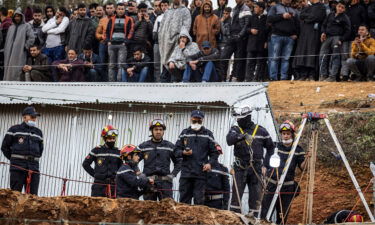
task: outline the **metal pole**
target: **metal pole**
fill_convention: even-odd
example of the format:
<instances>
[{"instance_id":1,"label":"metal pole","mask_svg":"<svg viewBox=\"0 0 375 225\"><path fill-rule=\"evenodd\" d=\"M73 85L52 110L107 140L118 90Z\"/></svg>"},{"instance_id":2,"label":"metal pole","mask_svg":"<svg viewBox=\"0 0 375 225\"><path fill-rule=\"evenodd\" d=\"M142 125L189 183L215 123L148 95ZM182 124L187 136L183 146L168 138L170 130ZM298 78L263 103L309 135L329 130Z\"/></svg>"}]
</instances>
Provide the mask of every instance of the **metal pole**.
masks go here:
<instances>
[{"instance_id":1,"label":"metal pole","mask_svg":"<svg viewBox=\"0 0 375 225\"><path fill-rule=\"evenodd\" d=\"M241 199L239 195L237 183L235 173L235 169L234 171L233 167L231 172L233 179L233 183L235 187L236 192L236 196L238 200L239 205L241 213L242 215L243 213L242 204Z\"/></svg>"},{"instance_id":2,"label":"metal pole","mask_svg":"<svg viewBox=\"0 0 375 225\"><path fill-rule=\"evenodd\" d=\"M277 188L274 195L269 208L266 216L266 220L269 221L274 208L280 191L282 187L284 181L288 170L289 168L293 157L297 146L298 144L304 128L306 124L307 118L304 118L301 126L296 137L296 139L289 154L286 164L284 168L279 182L278 183Z\"/></svg>"},{"instance_id":3,"label":"metal pole","mask_svg":"<svg viewBox=\"0 0 375 225\"><path fill-rule=\"evenodd\" d=\"M315 183L315 168L317 153L318 132L318 123L319 122L316 121L312 122L312 129L310 141L309 151L311 152L311 156L309 159L309 166L308 185L308 189L306 209L307 214L306 219L306 224L312 224L313 214L313 194Z\"/></svg>"},{"instance_id":4,"label":"metal pole","mask_svg":"<svg viewBox=\"0 0 375 225\"><path fill-rule=\"evenodd\" d=\"M350 166L345 155L341 146L333 129L328 119L326 117L324 120L334 141L337 148L340 154L346 168L358 193L361 200L370 218L371 222L375 222L374 216L373 215L365 199L362 191L358 183Z\"/></svg>"}]
</instances>

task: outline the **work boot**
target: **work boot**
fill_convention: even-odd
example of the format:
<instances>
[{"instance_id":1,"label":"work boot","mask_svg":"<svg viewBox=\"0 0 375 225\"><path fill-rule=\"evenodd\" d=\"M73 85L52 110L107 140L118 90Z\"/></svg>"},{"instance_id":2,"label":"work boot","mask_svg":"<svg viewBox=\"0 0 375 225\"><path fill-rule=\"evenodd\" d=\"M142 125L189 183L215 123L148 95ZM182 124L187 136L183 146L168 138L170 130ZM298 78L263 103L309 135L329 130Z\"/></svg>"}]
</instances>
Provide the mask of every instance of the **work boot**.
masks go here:
<instances>
[{"instance_id":1,"label":"work boot","mask_svg":"<svg viewBox=\"0 0 375 225\"><path fill-rule=\"evenodd\" d=\"M328 78L323 81L327 82L336 82L336 78L329 76Z\"/></svg>"}]
</instances>

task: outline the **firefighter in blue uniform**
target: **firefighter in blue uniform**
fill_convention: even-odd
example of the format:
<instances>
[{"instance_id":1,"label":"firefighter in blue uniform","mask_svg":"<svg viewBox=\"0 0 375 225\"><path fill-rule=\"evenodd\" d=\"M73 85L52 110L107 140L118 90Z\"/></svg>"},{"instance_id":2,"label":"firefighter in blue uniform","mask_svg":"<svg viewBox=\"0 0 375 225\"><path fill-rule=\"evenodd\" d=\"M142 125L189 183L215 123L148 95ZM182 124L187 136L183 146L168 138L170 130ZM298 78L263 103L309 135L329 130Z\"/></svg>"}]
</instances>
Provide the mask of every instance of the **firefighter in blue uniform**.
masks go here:
<instances>
[{"instance_id":1,"label":"firefighter in blue uniform","mask_svg":"<svg viewBox=\"0 0 375 225\"><path fill-rule=\"evenodd\" d=\"M190 204L194 197L194 205L204 205L204 197L206 186L206 180L207 172L211 170L211 166L217 161L219 153L216 147L218 146L215 141L212 132L203 126L202 125L204 117L204 113L199 110L194 110L191 114L191 126L188 128L182 131L176 143L176 151L177 157L183 157L182 163L180 183L179 187L180 195L180 202Z\"/></svg>"},{"instance_id":2,"label":"firefighter in blue uniform","mask_svg":"<svg viewBox=\"0 0 375 225\"><path fill-rule=\"evenodd\" d=\"M123 164L118 171L116 177L117 198L128 198L139 199L139 197L147 192L152 192L154 188L153 186L154 182L153 178L148 178L143 174L138 174L138 164L142 156L141 152L136 146L132 145L125 145L121 150L121 159L123 160Z\"/></svg>"},{"instance_id":3,"label":"firefighter in blue uniform","mask_svg":"<svg viewBox=\"0 0 375 225\"><path fill-rule=\"evenodd\" d=\"M205 197L205 205L212 208L227 210L229 202L230 194L230 183L229 179L231 175L228 172L228 168L222 164L217 162L212 165L212 169L207 174L207 183ZM223 153L220 146L216 147L221 155Z\"/></svg>"},{"instance_id":4,"label":"firefighter in blue uniform","mask_svg":"<svg viewBox=\"0 0 375 225\"><path fill-rule=\"evenodd\" d=\"M159 191L147 193L143 195L144 200L161 200L164 198L173 198L173 194L172 190L173 186L173 178L176 177L180 170L182 158L177 158L174 149L175 145L168 141L163 139L164 133L166 129L166 126L163 120L159 119L151 120L149 127L151 134L152 139L142 143L138 147L142 154L142 158L144 162L144 167L143 172L147 177L152 178L155 182L155 187ZM170 170L170 166L172 160L174 167L172 173Z\"/></svg>"},{"instance_id":5,"label":"firefighter in blue uniform","mask_svg":"<svg viewBox=\"0 0 375 225\"><path fill-rule=\"evenodd\" d=\"M43 135L41 130L35 126L37 118L40 114L36 112L34 107L29 106L24 109L22 114L23 118L23 122L21 124L10 127L5 136L2 143L1 149L5 157L9 160L11 164L25 169L25 170L16 167L10 166L10 189L21 192L24 186L27 193L38 195L39 180L40 178L39 169L39 161L43 153L44 148L43 143ZM29 180L29 190L26 190L27 184L27 180ZM29 170L36 172L36 173L26 171Z\"/></svg>"},{"instance_id":6,"label":"firefighter in blue uniform","mask_svg":"<svg viewBox=\"0 0 375 225\"><path fill-rule=\"evenodd\" d=\"M256 217L258 216L261 204L260 200L262 191L263 175L265 175L266 169L263 164L264 154L264 147L266 150L266 155L272 155L274 151L274 144L269 134L266 129L252 122L251 117L252 111L250 107L246 106L247 107L237 108L232 112L232 116L237 119L238 126L232 126L227 135L227 144L230 146L234 145L234 154L235 158L233 166L234 174L234 179L236 179L238 194L235 185L232 186L232 195L230 207L230 211L241 212L240 203L239 205L238 196L242 198L246 185L248 185L249 193L248 206L249 204L249 214Z\"/></svg>"},{"instance_id":7,"label":"firefighter in blue uniform","mask_svg":"<svg viewBox=\"0 0 375 225\"><path fill-rule=\"evenodd\" d=\"M280 159L280 164L276 171L272 171L273 169L270 165L270 155L265 160L265 165L267 169L267 183L268 183L262 204L262 218L265 218L269 209L271 202L277 187L277 182L281 175L283 171L285 166L294 142L296 129L293 123L289 121L284 121L280 126L279 133L280 131L282 142L277 144L278 152ZM299 188L298 183L294 181L296 168L298 167L302 170L305 165L305 151L299 146L297 146L282 187L281 189L281 193L275 205L276 210L277 224L281 224L282 222L286 224L289 211L288 209L294 197L298 196ZM293 193L296 192L296 195Z\"/></svg>"},{"instance_id":8,"label":"firefighter in blue uniform","mask_svg":"<svg viewBox=\"0 0 375 225\"><path fill-rule=\"evenodd\" d=\"M118 134L118 130L111 125L107 125L107 126L103 128L101 135L104 141L104 145L98 146L91 150L91 151L86 157L82 165L86 172L90 174L94 179L94 183L92 186L92 191L91 196L96 197L104 197L115 198L115 181L116 173L122 164L120 157L120 153L119 148L115 147L116 141ZM91 165L94 161L96 167L92 168Z\"/></svg>"}]
</instances>

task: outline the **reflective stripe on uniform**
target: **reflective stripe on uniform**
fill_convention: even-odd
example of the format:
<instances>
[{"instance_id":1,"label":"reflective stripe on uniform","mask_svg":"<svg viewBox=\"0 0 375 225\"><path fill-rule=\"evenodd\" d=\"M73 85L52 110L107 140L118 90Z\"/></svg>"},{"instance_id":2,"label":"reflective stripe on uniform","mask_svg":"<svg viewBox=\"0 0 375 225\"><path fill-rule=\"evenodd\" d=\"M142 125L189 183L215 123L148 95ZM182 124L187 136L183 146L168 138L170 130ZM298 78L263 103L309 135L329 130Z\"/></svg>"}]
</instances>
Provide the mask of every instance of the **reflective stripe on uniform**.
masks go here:
<instances>
[{"instance_id":1,"label":"reflective stripe on uniform","mask_svg":"<svg viewBox=\"0 0 375 225\"><path fill-rule=\"evenodd\" d=\"M294 185L295 182L293 181L286 181L288 182L284 182L283 185L284 186ZM277 185L278 182L277 181L270 178L266 179L269 180L267 181L273 184Z\"/></svg>"},{"instance_id":2,"label":"reflective stripe on uniform","mask_svg":"<svg viewBox=\"0 0 375 225\"><path fill-rule=\"evenodd\" d=\"M280 153L284 154L289 155L290 152L279 150L278 149L278 153ZM305 152L295 152L294 155L305 155Z\"/></svg>"},{"instance_id":3,"label":"reflective stripe on uniform","mask_svg":"<svg viewBox=\"0 0 375 225\"><path fill-rule=\"evenodd\" d=\"M125 169L127 170L119 171L118 170L117 174L122 174L128 172L134 172L134 170L130 169Z\"/></svg>"},{"instance_id":4,"label":"reflective stripe on uniform","mask_svg":"<svg viewBox=\"0 0 375 225\"><path fill-rule=\"evenodd\" d=\"M157 149L171 151L173 151L173 149L168 147L157 147Z\"/></svg>"},{"instance_id":5,"label":"reflective stripe on uniform","mask_svg":"<svg viewBox=\"0 0 375 225\"><path fill-rule=\"evenodd\" d=\"M20 135L24 135L29 136L36 137L41 140L42 140L44 139L40 136L36 134L29 133L23 132L19 132L11 133L13 132L8 132L5 134L13 136Z\"/></svg>"},{"instance_id":6,"label":"reflective stripe on uniform","mask_svg":"<svg viewBox=\"0 0 375 225\"><path fill-rule=\"evenodd\" d=\"M145 148L141 149L140 147L140 151L150 151L155 149L153 148Z\"/></svg>"},{"instance_id":7,"label":"reflective stripe on uniform","mask_svg":"<svg viewBox=\"0 0 375 225\"><path fill-rule=\"evenodd\" d=\"M196 136L198 137L202 137L207 138L214 142L216 141L210 136L208 135L197 134L199 135L191 134L183 134L185 135L180 135L180 138L189 137L196 137Z\"/></svg>"},{"instance_id":8,"label":"reflective stripe on uniform","mask_svg":"<svg viewBox=\"0 0 375 225\"><path fill-rule=\"evenodd\" d=\"M268 136L263 136L255 135L254 138L257 139L268 139L272 137Z\"/></svg>"},{"instance_id":9,"label":"reflective stripe on uniform","mask_svg":"<svg viewBox=\"0 0 375 225\"><path fill-rule=\"evenodd\" d=\"M228 176L230 176L232 175L223 171L212 169L211 172L220 174Z\"/></svg>"},{"instance_id":10,"label":"reflective stripe on uniform","mask_svg":"<svg viewBox=\"0 0 375 225\"><path fill-rule=\"evenodd\" d=\"M120 158L120 155L108 153L101 153L95 154L97 153L90 152L89 154L96 157L104 157L109 156L113 157Z\"/></svg>"},{"instance_id":11,"label":"reflective stripe on uniform","mask_svg":"<svg viewBox=\"0 0 375 225\"><path fill-rule=\"evenodd\" d=\"M39 161L39 157L28 156L24 155L15 154L11 154L11 158L15 158L29 160L31 159L38 162Z\"/></svg>"}]
</instances>

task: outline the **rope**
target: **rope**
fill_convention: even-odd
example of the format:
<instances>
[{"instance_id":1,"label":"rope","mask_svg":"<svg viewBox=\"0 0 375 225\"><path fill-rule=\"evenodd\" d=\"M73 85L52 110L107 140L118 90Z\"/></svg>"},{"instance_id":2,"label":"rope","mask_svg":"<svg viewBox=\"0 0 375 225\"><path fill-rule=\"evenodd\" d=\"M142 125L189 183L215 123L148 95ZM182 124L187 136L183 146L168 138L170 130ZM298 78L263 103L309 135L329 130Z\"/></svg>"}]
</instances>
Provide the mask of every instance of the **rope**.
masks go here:
<instances>
[{"instance_id":1,"label":"rope","mask_svg":"<svg viewBox=\"0 0 375 225\"><path fill-rule=\"evenodd\" d=\"M26 181L26 186L25 190L26 194L30 194L31 184L30 186L32 179L32 174L35 173L35 172L31 170L26 170L28 171L28 175Z\"/></svg>"},{"instance_id":2,"label":"rope","mask_svg":"<svg viewBox=\"0 0 375 225\"><path fill-rule=\"evenodd\" d=\"M63 181L62 190L60 195L63 196L67 195L66 194L66 184L68 180L69 179L64 178Z\"/></svg>"}]
</instances>

